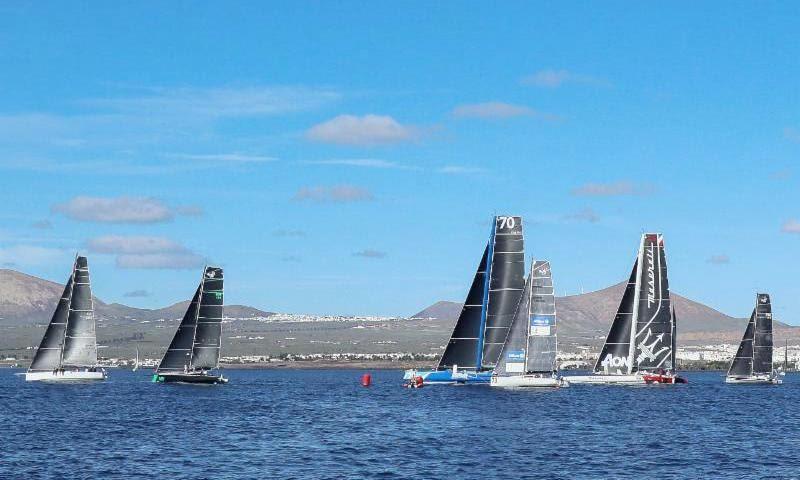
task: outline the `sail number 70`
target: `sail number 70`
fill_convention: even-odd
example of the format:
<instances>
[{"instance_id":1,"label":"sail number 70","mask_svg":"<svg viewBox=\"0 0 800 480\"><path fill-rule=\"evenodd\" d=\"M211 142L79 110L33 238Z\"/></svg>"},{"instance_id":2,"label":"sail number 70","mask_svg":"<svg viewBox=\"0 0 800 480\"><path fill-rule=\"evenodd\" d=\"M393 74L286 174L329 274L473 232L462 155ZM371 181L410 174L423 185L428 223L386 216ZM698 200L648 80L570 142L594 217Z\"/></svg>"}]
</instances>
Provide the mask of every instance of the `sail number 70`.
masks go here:
<instances>
[{"instance_id":1,"label":"sail number 70","mask_svg":"<svg viewBox=\"0 0 800 480\"><path fill-rule=\"evenodd\" d=\"M500 221L500 225L499 227L500 229L504 229L508 228L513 229L515 226L515 218L510 216L502 216L498 217Z\"/></svg>"}]
</instances>

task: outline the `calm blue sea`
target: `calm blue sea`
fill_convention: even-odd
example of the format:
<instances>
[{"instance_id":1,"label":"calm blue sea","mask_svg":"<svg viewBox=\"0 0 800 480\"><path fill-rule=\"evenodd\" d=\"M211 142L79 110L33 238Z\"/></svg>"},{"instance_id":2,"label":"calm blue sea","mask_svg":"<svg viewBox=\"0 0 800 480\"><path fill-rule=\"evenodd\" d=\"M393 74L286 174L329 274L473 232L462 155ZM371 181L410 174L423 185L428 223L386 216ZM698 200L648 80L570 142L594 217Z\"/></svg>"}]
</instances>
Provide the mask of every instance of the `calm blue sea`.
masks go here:
<instances>
[{"instance_id":1,"label":"calm blue sea","mask_svg":"<svg viewBox=\"0 0 800 480\"><path fill-rule=\"evenodd\" d=\"M800 478L800 375L788 375L783 386L725 386L719 373L688 373L690 385L670 387L618 387L580 386L550 391L504 391L481 386L435 387L413 390L400 388L401 371L373 371L374 387L359 386L360 371L226 370L232 383L216 387L151 384L148 372L111 371L109 382L79 385L28 384L5 368L0 374L0 478L150 478L377 479L656 478Z\"/></svg>"}]
</instances>

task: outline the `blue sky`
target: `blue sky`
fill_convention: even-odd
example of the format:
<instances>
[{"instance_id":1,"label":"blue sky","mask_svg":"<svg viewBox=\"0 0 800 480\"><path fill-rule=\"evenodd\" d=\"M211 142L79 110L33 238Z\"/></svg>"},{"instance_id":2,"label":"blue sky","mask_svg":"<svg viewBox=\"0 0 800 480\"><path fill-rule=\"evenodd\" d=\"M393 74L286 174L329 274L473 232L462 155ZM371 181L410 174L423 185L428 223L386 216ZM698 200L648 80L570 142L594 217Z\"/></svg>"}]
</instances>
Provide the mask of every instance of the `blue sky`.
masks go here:
<instances>
[{"instance_id":1,"label":"blue sky","mask_svg":"<svg viewBox=\"0 0 800 480\"><path fill-rule=\"evenodd\" d=\"M779 317L800 324L796 270L800 252L800 40L798 3L707 2L659 5L620 2L553 4L509 1L501 7L476 3L315 2L257 3L86 3L78 4L13 2L0 5L0 173L4 177L0 223L0 264L63 283L76 250L89 254L96 294L104 300L154 308L190 297L204 261L226 267L226 301L286 312L408 315L439 299L462 301L488 235L491 214L523 214L528 256L551 259L558 293L602 288L627 278L641 231L665 233L672 290L737 316L748 315L757 289L770 292Z\"/></svg>"}]
</instances>

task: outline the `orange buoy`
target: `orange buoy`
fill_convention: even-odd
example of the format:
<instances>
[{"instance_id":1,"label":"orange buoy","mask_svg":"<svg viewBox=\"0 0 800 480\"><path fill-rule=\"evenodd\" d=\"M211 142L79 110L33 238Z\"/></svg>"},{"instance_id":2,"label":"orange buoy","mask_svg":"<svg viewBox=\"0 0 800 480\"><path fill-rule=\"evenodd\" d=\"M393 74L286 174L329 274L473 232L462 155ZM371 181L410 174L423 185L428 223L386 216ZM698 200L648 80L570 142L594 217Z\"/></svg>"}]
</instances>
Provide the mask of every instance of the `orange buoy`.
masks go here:
<instances>
[{"instance_id":1,"label":"orange buoy","mask_svg":"<svg viewBox=\"0 0 800 480\"><path fill-rule=\"evenodd\" d=\"M369 387L371 384L371 375L368 373L366 373L362 375L361 380L361 385L364 387Z\"/></svg>"}]
</instances>

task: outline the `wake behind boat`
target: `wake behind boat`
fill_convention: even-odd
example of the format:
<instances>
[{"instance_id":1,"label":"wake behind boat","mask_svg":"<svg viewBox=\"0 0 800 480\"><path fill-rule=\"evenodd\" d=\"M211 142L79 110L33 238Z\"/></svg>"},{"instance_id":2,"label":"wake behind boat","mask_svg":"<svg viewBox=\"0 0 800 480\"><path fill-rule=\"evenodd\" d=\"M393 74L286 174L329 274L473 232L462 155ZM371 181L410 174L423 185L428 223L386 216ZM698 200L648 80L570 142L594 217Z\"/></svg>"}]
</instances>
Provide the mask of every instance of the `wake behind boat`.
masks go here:
<instances>
[{"instance_id":1,"label":"wake behind boat","mask_svg":"<svg viewBox=\"0 0 800 480\"><path fill-rule=\"evenodd\" d=\"M49 382L106 380L106 371L98 366L97 355L96 330L87 257L76 256L71 273L58 304L31 364L25 375L26 381L47 381Z\"/></svg>"},{"instance_id":2,"label":"wake behind boat","mask_svg":"<svg viewBox=\"0 0 800 480\"><path fill-rule=\"evenodd\" d=\"M595 384L621 384L634 385L687 383L675 374L676 332L676 317L670 301L665 250L662 234L644 234L641 239L638 256L619 307L592 375L567 377L570 383Z\"/></svg>"},{"instance_id":3,"label":"wake behind boat","mask_svg":"<svg viewBox=\"0 0 800 480\"><path fill-rule=\"evenodd\" d=\"M530 273L527 280L510 329L490 384L497 387L561 387L570 384L557 374L556 364L557 344L555 298L549 261L532 261Z\"/></svg>"},{"instance_id":4,"label":"wake behind boat","mask_svg":"<svg viewBox=\"0 0 800 480\"><path fill-rule=\"evenodd\" d=\"M756 295L756 304L750 318L743 337L725 379L725 383L736 384L781 384L782 381L773 367L773 322L770 297L768 294L760 293Z\"/></svg>"},{"instance_id":5,"label":"wake behind boat","mask_svg":"<svg viewBox=\"0 0 800 480\"><path fill-rule=\"evenodd\" d=\"M223 316L223 269L216 267L206 267L201 281L172 341L153 376L153 381L162 383L217 384L225 384L228 380L220 373L213 373L218 370L221 345L221 327Z\"/></svg>"},{"instance_id":6,"label":"wake behind boat","mask_svg":"<svg viewBox=\"0 0 800 480\"><path fill-rule=\"evenodd\" d=\"M491 233L468 294L447 346L435 370L406 370L403 380L414 381L418 377L422 378L425 384L458 384L489 383L507 335L524 286L524 254L522 218L518 216L495 216Z\"/></svg>"}]
</instances>

